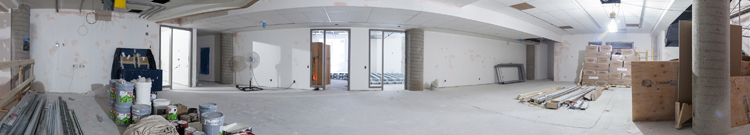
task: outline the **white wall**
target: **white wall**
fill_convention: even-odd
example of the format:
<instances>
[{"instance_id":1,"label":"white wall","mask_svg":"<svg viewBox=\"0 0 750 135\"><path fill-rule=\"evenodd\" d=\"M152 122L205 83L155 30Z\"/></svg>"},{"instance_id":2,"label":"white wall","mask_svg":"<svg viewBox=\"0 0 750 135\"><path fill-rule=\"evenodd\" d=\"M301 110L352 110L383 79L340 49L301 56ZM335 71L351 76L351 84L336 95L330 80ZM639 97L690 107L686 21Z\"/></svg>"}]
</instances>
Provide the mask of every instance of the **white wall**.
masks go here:
<instances>
[{"instance_id":1,"label":"white wall","mask_svg":"<svg viewBox=\"0 0 750 135\"><path fill-rule=\"evenodd\" d=\"M541 43L535 47L535 66L536 64L535 71L535 80L546 80L550 78L548 74L548 69L552 68L551 67L548 62L549 60L550 53L547 51L554 45L547 42L543 42Z\"/></svg>"},{"instance_id":2,"label":"white wall","mask_svg":"<svg viewBox=\"0 0 750 135\"><path fill-rule=\"evenodd\" d=\"M310 29L281 29L279 30L271 30L242 32L236 33L234 45L234 55L246 58L251 55L253 50L257 50L260 58L260 63L254 71L255 78L253 84L254 85L258 84L264 87L286 87L296 80L295 84L291 85L291 88L302 89L310 89L310 83L309 77L310 73ZM235 79L237 84L247 85L250 78L250 70L249 68L237 73Z\"/></svg>"},{"instance_id":3,"label":"white wall","mask_svg":"<svg viewBox=\"0 0 750 135\"><path fill-rule=\"evenodd\" d=\"M471 85L493 83L497 81L494 65L504 63L524 63L526 60L526 49L525 45L493 39L463 35L430 31L425 31L424 47L424 82L431 82L437 78L440 82L439 87L445 87Z\"/></svg>"},{"instance_id":4,"label":"white wall","mask_svg":"<svg viewBox=\"0 0 750 135\"><path fill-rule=\"evenodd\" d=\"M87 11L81 13L77 10L67 10L63 9L57 14L54 9L31 9L31 36L31 58L36 60L35 73L37 79L34 83L42 83L33 87L36 89L57 92L86 93L96 86L107 85L110 76L115 49L119 47L151 49L158 62L159 56L159 25L154 22L138 18L138 14L129 14L115 13L111 21L99 21L94 24L85 23ZM83 64L86 68L71 68L75 64ZM56 48L55 43L66 44Z\"/></svg>"},{"instance_id":5,"label":"white wall","mask_svg":"<svg viewBox=\"0 0 750 135\"><path fill-rule=\"evenodd\" d=\"M561 43L555 43L555 61L554 63L555 81L574 81L578 76L584 53L586 47L590 41L616 42L620 41L625 42L634 42L634 47L639 48L650 49L652 41L650 34L644 33L610 33L605 35L599 34L586 34L568 35L564 35Z\"/></svg>"},{"instance_id":6,"label":"white wall","mask_svg":"<svg viewBox=\"0 0 750 135\"><path fill-rule=\"evenodd\" d=\"M2 12L0 15L0 21L0 36L0 50L0 62L10 61L12 60L11 55L12 51L11 37L10 39L11 33L11 12ZM0 69L0 95L3 95L11 90L11 69L10 68L6 69Z\"/></svg>"},{"instance_id":7,"label":"white wall","mask_svg":"<svg viewBox=\"0 0 750 135\"><path fill-rule=\"evenodd\" d=\"M197 39L198 52L198 57L197 61L199 66L195 67L199 70L197 77L198 81L211 81L211 82L215 81L215 65L216 61L214 61L215 53L217 51L215 47L215 40L217 40L215 35L207 35L205 36L199 36ZM201 74L200 72L201 68L200 66L202 54L200 52L202 47L203 48L207 48L205 47L209 48L210 52L209 61L209 74Z\"/></svg>"}]
</instances>

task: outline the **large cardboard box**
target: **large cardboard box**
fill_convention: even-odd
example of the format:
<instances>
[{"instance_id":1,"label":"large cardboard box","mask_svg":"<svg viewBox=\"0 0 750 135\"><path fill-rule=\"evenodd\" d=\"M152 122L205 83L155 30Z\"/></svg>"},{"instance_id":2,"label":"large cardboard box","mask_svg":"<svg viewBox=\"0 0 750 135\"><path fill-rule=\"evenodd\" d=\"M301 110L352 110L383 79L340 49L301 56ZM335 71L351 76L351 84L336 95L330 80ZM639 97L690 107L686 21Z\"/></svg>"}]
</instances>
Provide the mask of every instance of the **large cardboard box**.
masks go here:
<instances>
[{"instance_id":1,"label":"large cardboard box","mask_svg":"<svg viewBox=\"0 0 750 135\"><path fill-rule=\"evenodd\" d=\"M586 52L585 55L585 57L589 57L604 58L610 58L611 56L611 52Z\"/></svg>"},{"instance_id":2,"label":"large cardboard box","mask_svg":"<svg viewBox=\"0 0 750 135\"><path fill-rule=\"evenodd\" d=\"M600 64L588 63L584 63L584 67L583 69L599 70L604 71L608 70L609 69L609 65L607 64Z\"/></svg>"},{"instance_id":3,"label":"large cardboard box","mask_svg":"<svg viewBox=\"0 0 750 135\"><path fill-rule=\"evenodd\" d=\"M596 81L595 84L597 86L606 87L604 86L608 85L608 81L606 80L598 80L600 81Z\"/></svg>"},{"instance_id":4,"label":"large cardboard box","mask_svg":"<svg viewBox=\"0 0 750 135\"><path fill-rule=\"evenodd\" d=\"M584 75L582 79L584 81L592 81L594 82L603 80L606 81L608 76L594 75L589 75L591 76Z\"/></svg>"},{"instance_id":5,"label":"large cardboard box","mask_svg":"<svg viewBox=\"0 0 750 135\"><path fill-rule=\"evenodd\" d=\"M592 69L583 69L583 75L597 75L597 71Z\"/></svg>"},{"instance_id":6,"label":"large cardboard box","mask_svg":"<svg viewBox=\"0 0 750 135\"><path fill-rule=\"evenodd\" d=\"M581 85L584 86L595 86L595 82L597 81L586 80L582 80L584 81L581 81Z\"/></svg>"},{"instance_id":7,"label":"large cardboard box","mask_svg":"<svg viewBox=\"0 0 750 135\"><path fill-rule=\"evenodd\" d=\"M609 73L612 74L616 74L629 73L627 74L631 73L631 68L629 67L610 67Z\"/></svg>"},{"instance_id":8,"label":"large cardboard box","mask_svg":"<svg viewBox=\"0 0 750 135\"><path fill-rule=\"evenodd\" d=\"M599 87L595 89L595 90L588 93L584 95L584 98L588 99L592 101L596 101L601 95L604 88L605 87Z\"/></svg>"},{"instance_id":9,"label":"large cardboard box","mask_svg":"<svg viewBox=\"0 0 750 135\"><path fill-rule=\"evenodd\" d=\"M625 61L622 67L631 67L632 63L631 65L632 61Z\"/></svg>"},{"instance_id":10,"label":"large cardboard box","mask_svg":"<svg viewBox=\"0 0 750 135\"><path fill-rule=\"evenodd\" d=\"M609 72L607 71L595 71L597 72L596 75L601 75L605 76L609 75Z\"/></svg>"},{"instance_id":11,"label":"large cardboard box","mask_svg":"<svg viewBox=\"0 0 750 135\"><path fill-rule=\"evenodd\" d=\"M593 52L599 52L599 46L586 46L586 53Z\"/></svg>"},{"instance_id":12,"label":"large cardboard box","mask_svg":"<svg viewBox=\"0 0 750 135\"><path fill-rule=\"evenodd\" d=\"M632 80L618 79L610 79L607 81L611 84L616 85L632 85L631 82L632 84Z\"/></svg>"},{"instance_id":13,"label":"large cardboard box","mask_svg":"<svg viewBox=\"0 0 750 135\"><path fill-rule=\"evenodd\" d=\"M594 57L585 57L584 60L585 63L598 63L598 58Z\"/></svg>"},{"instance_id":14,"label":"large cardboard box","mask_svg":"<svg viewBox=\"0 0 750 135\"><path fill-rule=\"evenodd\" d=\"M612 52L613 50L612 46L608 45L603 45L599 47L599 52Z\"/></svg>"},{"instance_id":15,"label":"large cardboard box","mask_svg":"<svg viewBox=\"0 0 750 135\"><path fill-rule=\"evenodd\" d=\"M635 54L633 49L621 49L621 55L630 56L634 56Z\"/></svg>"},{"instance_id":16,"label":"large cardboard box","mask_svg":"<svg viewBox=\"0 0 750 135\"><path fill-rule=\"evenodd\" d=\"M608 79L622 79L622 74L609 74L608 77L609 75Z\"/></svg>"},{"instance_id":17,"label":"large cardboard box","mask_svg":"<svg viewBox=\"0 0 750 135\"><path fill-rule=\"evenodd\" d=\"M610 68L615 67L623 67L623 61L617 60L611 60L610 63Z\"/></svg>"},{"instance_id":18,"label":"large cardboard box","mask_svg":"<svg viewBox=\"0 0 750 135\"><path fill-rule=\"evenodd\" d=\"M750 76L750 61L741 61L741 68L740 72L741 76Z\"/></svg>"},{"instance_id":19,"label":"large cardboard box","mask_svg":"<svg viewBox=\"0 0 750 135\"><path fill-rule=\"evenodd\" d=\"M596 63L603 64L609 64L610 60L610 58L598 58L598 62Z\"/></svg>"},{"instance_id":20,"label":"large cardboard box","mask_svg":"<svg viewBox=\"0 0 750 135\"><path fill-rule=\"evenodd\" d=\"M675 120L675 102L677 101L677 97L679 62L669 61L634 61L632 64L632 90L632 111L633 121L670 121Z\"/></svg>"},{"instance_id":21,"label":"large cardboard box","mask_svg":"<svg viewBox=\"0 0 750 135\"><path fill-rule=\"evenodd\" d=\"M622 79L627 80L632 80L632 75L627 73L622 73Z\"/></svg>"},{"instance_id":22,"label":"large cardboard box","mask_svg":"<svg viewBox=\"0 0 750 135\"><path fill-rule=\"evenodd\" d=\"M613 62L615 60L624 61L638 61L638 60L637 56L633 55L612 55L611 57Z\"/></svg>"}]
</instances>

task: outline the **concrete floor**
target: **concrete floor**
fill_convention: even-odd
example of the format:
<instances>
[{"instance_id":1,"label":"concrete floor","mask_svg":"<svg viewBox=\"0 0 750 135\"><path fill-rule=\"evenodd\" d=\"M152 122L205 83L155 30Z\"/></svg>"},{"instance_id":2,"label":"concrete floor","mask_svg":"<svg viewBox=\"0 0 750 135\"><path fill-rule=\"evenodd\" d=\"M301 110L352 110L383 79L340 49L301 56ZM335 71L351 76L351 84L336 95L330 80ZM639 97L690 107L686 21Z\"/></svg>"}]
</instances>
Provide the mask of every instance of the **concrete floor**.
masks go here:
<instances>
[{"instance_id":1,"label":"concrete floor","mask_svg":"<svg viewBox=\"0 0 750 135\"><path fill-rule=\"evenodd\" d=\"M273 89L261 91L245 92L224 88L209 89L205 88L197 89L175 90L159 92L158 98L169 99L173 102L195 107L201 102L213 102L219 104L219 110L225 114L225 122L230 123L237 122L252 126L256 134L577 134L620 134L624 135L637 134L693 134L690 126L680 130L673 129L674 121L656 122L631 122L631 90L622 88L605 91L598 101L591 102L590 108L584 111L563 109L553 110L520 103L513 99L519 94L559 86L572 86L570 82L530 81L522 83L502 85L493 84L447 88L442 88L436 91L352 91L330 90L322 91ZM74 101L68 101L70 108L75 110L85 134L116 134L124 131L124 127L116 127L109 118L101 122L96 121L96 114L106 118L107 94L98 92L87 94L49 94L50 97L74 98ZM750 134L750 125L732 128L732 134Z\"/></svg>"}]
</instances>

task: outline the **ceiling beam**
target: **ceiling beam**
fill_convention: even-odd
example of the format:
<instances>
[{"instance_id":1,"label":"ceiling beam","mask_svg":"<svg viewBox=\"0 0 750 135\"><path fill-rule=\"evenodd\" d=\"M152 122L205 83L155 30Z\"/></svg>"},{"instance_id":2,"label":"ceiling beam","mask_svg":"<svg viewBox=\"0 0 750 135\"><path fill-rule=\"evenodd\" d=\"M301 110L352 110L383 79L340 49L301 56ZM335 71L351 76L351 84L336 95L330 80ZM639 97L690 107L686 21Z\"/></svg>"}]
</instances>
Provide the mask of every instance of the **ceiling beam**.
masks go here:
<instances>
[{"instance_id":1,"label":"ceiling beam","mask_svg":"<svg viewBox=\"0 0 750 135\"><path fill-rule=\"evenodd\" d=\"M639 27L637 28L641 29L642 28L644 19L646 6L647 0L643 0L642 8L640 18Z\"/></svg>"},{"instance_id":2,"label":"ceiling beam","mask_svg":"<svg viewBox=\"0 0 750 135\"><path fill-rule=\"evenodd\" d=\"M590 14L577 0L572 0L577 6L585 12L587 17L601 30L602 28Z\"/></svg>"}]
</instances>

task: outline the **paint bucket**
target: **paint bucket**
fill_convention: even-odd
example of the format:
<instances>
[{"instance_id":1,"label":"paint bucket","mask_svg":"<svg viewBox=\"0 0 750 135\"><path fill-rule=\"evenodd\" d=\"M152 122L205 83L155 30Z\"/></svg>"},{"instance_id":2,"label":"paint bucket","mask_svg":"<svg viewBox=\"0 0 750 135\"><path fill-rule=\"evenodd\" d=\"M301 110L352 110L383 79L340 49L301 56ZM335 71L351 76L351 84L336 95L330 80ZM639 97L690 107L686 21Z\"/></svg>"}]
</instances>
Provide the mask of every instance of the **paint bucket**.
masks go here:
<instances>
[{"instance_id":1,"label":"paint bucket","mask_svg":"<svg viewBox=\"0 0 750 135\"><path fill-rule=\"evenodd\" d=\"M150 97L151 95L150 100L151 101L152 101L156 99L156 94L151 94Z\"/></svg>"},{"instance_id":2,"label":"paint bucket","mask_svg":"<svg viewBox=\"0 0 750 135\"><path fill-rule=\"evenodd\" d=\"M183 135L193 135L193 133L197 131L197 129L192 127L188 127L186 128L185 129L185 134Z\"/></svg>"},{"instance_id":3,"label":"paint bucket","mask_svg":"<svg viewBox=\"0 0 750 135\"><path fill-rule=\"evenodd\" d=\"M188 122L187 121L183 121L181 120L177 122L178 126L177 124L177 130L180 135L184 135L185 134L185 130L188 126Z\"/></svg>"},{"instance_id":4,"label":"paint bucket","mask_svg":"<svg viewBox=\"0 0 750 135\"><path fill-rule=\"evenodd\" d=\"M131 106L117 105L116 104L115 115L115 124L119 126L128 126L131 122Z\"/></svg>"},{"instance_id":5,"label":"paint bucket","mask_svg":"<svg viewBox=\"0 0 750 135\"><path fill-rule=\"evenodd\" d=\"M147 105L139 104L135 105L134 104L131 108L132 123L135 123L142 118L150 115L151 113L151 106Z\"/></svg>"},{"instance_id":6,"label":"paint bucket","mask_svg":"<svg viewBox=\"0 0 750 135\"><path fill-rule=\"evenodd\" d=\"M166 118L169 120L177 120L178 118L177 111L177 107L173 105L168 105L170 106L167 106L168 117Z\"/></svg>"},{"instance_id":7,"label":"paint bucket","mask_svg":"<svg viewBox=\"0 0 750 135\"><path fill-rule=\"evenodd\" d=\"M115 102L114 100L110 100L109 105L110 109L109 114L109 116L112 120L116 120L114 119L115 117Z\"/></svg>"},{"instance_id":8,"label":"paint bucket","mask_svg":"<svg viewBox=\"0 0 750 135\"><path fill-rule=\"evenodd\" d=\"M214 103L202 103L200 104L199 105L199 111L200 109L199 116L203 117L202 116L202 114L212 112L217 112L218 110L218 105Z\"/></svg>"},{"instance_id":9,"label":"paint bucket","mask_svg":"<svg viewBox=\"0 0 750 135\"><path fill-rule=\"evenodd\" d=\"M114 80L110 80L110 91L109 89L110 100L114 101L116 99L115 95L116 97L115 91L116 93L116 88L117 80L113 79Z\"/></svg>"},{"instance_id":10,"label":"paint bucket","mask_svg":"<svg viewBox=\"0 0 750 135\"><path fill-rule=\"evenodd\" d=\"M188 115L180 115L179 117L181 121L191 122L189 121L191 121L191 117Z\"/></svg>"},{"instance_id":11,"label":"paint bucket","mask_svg":"<svg viewBox=\"0 0 750 135\"><path fill-rule=\"evenodd\" d=\"M199 120L198 113L190 113L188 114L190 118L190 122L198 122Z\"/></svg>"},{"instance_id":12,"label":"paint bucket","mask_svg":"<svg viewBox=\"0 0 750 135\"><path fill-rule=\"evenodd\" d=\"M194 131L192 135L206 135L205 132L201 131L195 131L195 133Z\"/></svg>"},{"instance_id":13,"label":"paint bucket","mask_svg":"<svg viewBox=\"0 0 750 135\"><path fill-rule=\"evenodd\" d=\"M197 108L189 108L188 111L188 113L198 113L198 112Z\"/></svg>"},{"instance_id":14,"label":"paint bucket","mask_svg":"<svg viewBox=\"0 0 750 135\"><path fill-rule=\"evenodd\" d=\"M151 111L154 113L152 114L159 115L166 114L166 109L168 105L169 107L170 101L166 99L154 99L152 103L155 111Z\"/></svg>"},{"instance_id":15,"label":"paint bucket","mask_svg":"<svg viewBox=\"0 0 750 135\"><path fill-rule=\"evenodd\" d=\"M222 128L224 121L224 115L220 112L208 112L210 113L205 113L201 115L202 119L202 122L201 120L203 130L206 134L207 135L221 135L223 131L222 132Z\"/></svg>"},{"instance_id":16,"label":"paint bucket","mask_svg":"<svg viewBox=\"0 0 750 135\"><path fill-rule=\"evenodd\" d=\"M116 104L118 105L122 105L131 106L133 103L134 98L133 94L134 84L129 82L125 82L127 83L116 83L116 90L117 88L116 95Z\"/></svg>"},{"instance_id":17,"label":"paint bucket","mask_svg":"<svg viewBox=\"0 0 750 135\"><path fill-rule=\"evenodd\" d=\"M151 95L151 89L152 83L150 82L137 82L135 85L135 104L145 104L150 105L151 103L151 98L150 93Z\"/></svg>"}]
</instances>

